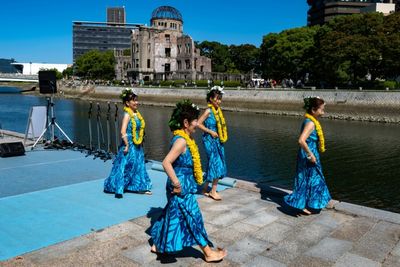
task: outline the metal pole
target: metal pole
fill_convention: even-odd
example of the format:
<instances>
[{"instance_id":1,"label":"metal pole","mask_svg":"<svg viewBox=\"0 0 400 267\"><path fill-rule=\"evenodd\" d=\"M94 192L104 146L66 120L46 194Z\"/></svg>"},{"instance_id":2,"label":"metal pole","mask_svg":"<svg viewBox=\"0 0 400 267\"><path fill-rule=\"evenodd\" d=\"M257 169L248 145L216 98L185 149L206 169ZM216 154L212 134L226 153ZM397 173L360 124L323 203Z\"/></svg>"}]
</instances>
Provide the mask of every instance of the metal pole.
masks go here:
<instances>
[{"instance_id":1,"label":"metal pole","mask_svg":"<svg viewBox=\"0 0 400 267\"><path fill-rule=\"evenodd\" d=\"M111 109L110 102L107 102L108 108L106 117L107 123L107 152L111 153L110 136L110 117L111 113L110 115Z\"/></svg>"},{"instance_id":2,"label":"metal pole","mask_svg":"<svg viewBox=\"0 0 400 267\"><path fill-rule=\"evenodd\" d=\"M119 132L118 125L118 106L116 102L115 105L115 115L114 120L115 136L115 146L116 150L115 148L116 154L118 151L119 137L118 130Z\"/></svg>"},{"instance_id":3,"label":"metal pole","mask_svg":"<svg viewBox=\"0 0 400 267\"><path fill-rule=\"evenodd\" d=\"M90 104L88 114L88 121L89 137L89 149L91 150L93 149L92 140L92 129L91 124L92 108L92 102L90 102Z\"/></svg>"},{"instance_id":4,"label":"metal pole","mask_svg":"<svg viewBox=\"0 0 400 267\"><path fill-rule=\"evenodd\" d=\"M100 106L98 102L97 105L97 119L96 117L97 123L97 138L98 150L102 149L101 148L100 139Z\"/></svg>"}]
</instances>

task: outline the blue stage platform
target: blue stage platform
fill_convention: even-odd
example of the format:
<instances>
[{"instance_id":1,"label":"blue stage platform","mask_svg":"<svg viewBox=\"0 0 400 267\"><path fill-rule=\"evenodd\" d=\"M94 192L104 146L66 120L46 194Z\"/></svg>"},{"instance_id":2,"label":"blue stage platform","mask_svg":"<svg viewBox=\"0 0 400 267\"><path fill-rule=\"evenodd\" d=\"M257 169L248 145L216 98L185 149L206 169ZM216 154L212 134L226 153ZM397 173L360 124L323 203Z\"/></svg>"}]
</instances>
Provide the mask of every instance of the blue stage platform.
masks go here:
<instances>
[{"instance_id":1,"label":"blue stage platform","mask_svg":"<svg viewBox=\"0 0 400 267\"><path fill-rule=\"evenodd\" d=\"M113 194L103 194L103 181L109 174L112 164L110 160L105 162L79 152L70 150L47 150L38 149L28 152L24 156L0 159L0 261L67 240L135 218L146 215L153 208L162 208L166 205L165 184L167 177L165 173L154 169L160 168L152 163L148 163L148 171L153 183L153 195L136 194L126 193L122 199L116 199ZM222 190L227 187L220 185L218 189Z\"/></svg>"}]
</instances>

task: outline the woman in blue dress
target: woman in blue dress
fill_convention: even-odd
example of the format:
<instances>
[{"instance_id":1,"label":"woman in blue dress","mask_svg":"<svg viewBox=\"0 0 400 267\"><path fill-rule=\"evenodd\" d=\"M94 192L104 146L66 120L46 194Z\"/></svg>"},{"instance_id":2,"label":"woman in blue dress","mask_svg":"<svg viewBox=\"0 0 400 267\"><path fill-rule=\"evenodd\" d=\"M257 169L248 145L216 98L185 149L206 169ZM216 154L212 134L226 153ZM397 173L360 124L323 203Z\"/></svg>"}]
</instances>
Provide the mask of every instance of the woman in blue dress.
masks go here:
<instances>
[{"instance_id":1,"label":"woman in blue dress","mask_svg":"<svg viewBox=\"0 0 400 267\"><path fill-rule=\"evenodd\" d=\"M227 254L226 250L220 249L215 250L211 249L212 244L209 239L205 229L201 212L196 199L197 184L203 184L203 179L200 158L197 146L191 135L195 132L195 128L197 127L199 111L198 107L190 102L190 100L185 100L178 103L175 108L169 122L169 126L174 136L171 142L171 149L163 161L162 165L168 176L166 187L166 191L168 202L157 220L152 227L151 232L153 245L150 250L155 253L173 253L194 245L199 245L204 254L205 261L210 262L219 261L223 259Z\"/></svg>"},{"instance_id":2,"label":"woman in blue dress","mask_svg":"<svg viewBox=\"0 0 400 267\"><path fill-rule=\"evenodd\" d=\"M227 140L227 130L224 116L221 108L222 96L224 93L222 87L213 86L207 94L206 98L208 105L208 107L200 117L198 126L203 132L202 138L208 160L208 164L206 174L206 180L203 189L203 194L215 200L221 200L221 196L218 194L217 189L218 181L227 175L227 170L226 166L224 144ZM212 183L212 187L209 193L207 192L209 183Z\"/></svg>"},{"instance_id":3,"label":"woman in blue dress","mask_svg":"<svg viewBox=\"0 0 400 267\"><path fill-rule=\"evenodd\" d=\"M122 122L121 128L122 144L114 161L110 175L104 182L104 192L109 193L114 193L116 198L122 198L125 191L149 194L151 193L152 184L146 169L144 156L143 145L145 122L138 109L138 99L131 89L128 88L123 90L120 96L124 104L124 116Z\"/></svg>"},{"instance_id":4,"label":"woman in blue dress","mask_svg":"<svg viewBox=\"0 0 400 267\"><path fill-rule=\"evenodd\" d=\"M322 128L318 120L324 113L325 104L324 100L318 97L310 97L304 99L306 112L304 121L301 128L301 133L298 141L300 146L297 156L297 163L294 190L291 194L284 197L285 202L290 206L301 210L307 215L313 214L308 208L319 210L326 207L331 198L330 194L325 181L320 160L320 152L325 152L325 142Z\"/></svg>"}]
</instances>

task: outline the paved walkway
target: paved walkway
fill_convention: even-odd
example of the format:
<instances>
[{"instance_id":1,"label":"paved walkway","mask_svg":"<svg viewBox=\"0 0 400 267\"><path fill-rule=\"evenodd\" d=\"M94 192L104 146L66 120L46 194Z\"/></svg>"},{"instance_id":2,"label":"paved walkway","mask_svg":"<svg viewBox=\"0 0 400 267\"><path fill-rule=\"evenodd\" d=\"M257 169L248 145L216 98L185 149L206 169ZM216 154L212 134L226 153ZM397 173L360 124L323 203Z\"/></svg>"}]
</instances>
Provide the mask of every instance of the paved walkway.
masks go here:
<instances>
[{"instance_id":1,"label":"paved walkway","mask_svg":"<svg viewBox=\"0 0 400 267\"><path fill-rule=\"evenodd\" d=\"M229 255L217 265L222 266L358 266L366 267L373 266L400 266L400 214L382 211L345 203L332 202L329 208L316 215L309 216L299 215L286 207L281 206L281 200L285 192L279 189L271 188L260 189L246 182L238 182L238 187L221 192L224 201L216 202L208 198L199 199L207 230L214 245L227 248ZM0 264L4 266L160 266L166 264L173 266L206 266L198 247L189 248L175 255L157 255L150 253L148 230L152 220L158 217L160 209L150 211L148 215L132 220L58 244L14 258Z\"/></svg>"}]
</instances>

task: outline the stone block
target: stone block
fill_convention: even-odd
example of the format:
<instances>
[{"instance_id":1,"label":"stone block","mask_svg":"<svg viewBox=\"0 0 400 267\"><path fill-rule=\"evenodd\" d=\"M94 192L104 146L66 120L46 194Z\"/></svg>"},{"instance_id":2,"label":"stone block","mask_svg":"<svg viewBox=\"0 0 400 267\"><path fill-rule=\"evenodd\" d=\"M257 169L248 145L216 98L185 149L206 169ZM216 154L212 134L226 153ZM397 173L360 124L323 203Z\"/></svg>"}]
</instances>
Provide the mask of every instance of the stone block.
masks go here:
<instances>
[{"instance_id":1,"label":"stone block","mask_svg":"<svg viewBox=\"0 0 400 267\"><path fill-rule=\"evenodd\" d=\"M322 240L316 245L314 246L305 253L305 255L317 258L320 258L326 261L335 261L352 248L352 242L327 237Z\"/></svg>"},{"instance_id":2,"label":"stone block","mask_svg":"<svg viewBox=\"0 0 400 267\"><path fill-rule=\"evenodd\" d=\"M399 241L400 237L400 228L398 224L389 223L389 222L380 221L357 242L354 244L353 248L350 252L367 258L377 262L382 262L392 250Z\"/></svg>"},{"instance_id":3,"label":"stone block","mask_svg":"<svg viewBox=\"0 0 400 267\"><path fill-rule=\"evenodd\" d=\"M320 258L316 258L304 255L300 255L300 256L296 258L289 264L287 265L290 267L330 267L335 263L327 261L326 261Z\"/></svg>"},{"instance_id":4,"label":"stone block","mask_svg":"<svg viewBox=\"0 0 400 267\"><path fill-rule=\"evenodd\" d=\"M253 236L261 240L267 241L267 242L276 244L285 239L288 234L289 236L291 229L292 231L292 227L289 226L278 222L279 221L276 221L272 223L264 227L263 227L254 233Z\"/></svg>"},{"instance_id":5,"label":"stone block","mask_svg":"<svg viewBox=\"0 0 400 267\"><path fill-rule=\"evenodd\" d=\"M283 263L288 264L296 258L312 247L328 235L329 235L331 228L320 224L308 224L298 229L294 229L290 234L277 245L273 246L269 249L262 253L262 255L276 260Z\"/></svg>"},{"instance_id":6,"label":"stone block","mask_svg":"<svg viewBox=\"0 0 400 267\"><path fill-rule=\"evenodd\" d=\"M152 261L156 260L157 256L156 254L150 252L150 248L149 244L144 244L142 245L138 245L140 246L130 248L121 253L121 254L127 258L132 260L140 265L146 265Z\"/></svg>"},{"instance_id":7,"label":"stone block","mask_svg":"<svg viewBox=\"0 0 400 267\"><path fill-rule=\"evenodd\" d=\"M353 220L354 217L337 212L333 211L325 211L312 222L317 223L325 225L331 228L336 228L338 227L345 222Z\"/></svg>"},{"instance_id":8,"label":"stone block","mask_svg":"<svg viewBox=\"0 0 400 267\"><path fill-rule=\"evenodd\" d=\"M371 260L361 256L349 253L345 253L334 265L334 267L379 267L382 265L379 263Z\"/></svg>"},{"instance_id":9,"label":"stone block","mask_svg":"<svg viewBox=\"0 0 400 267\"><path fill-rule=\"evenodd\" d=\"M241 264L245 263L249 261L257 255L261 253L270 247L270 246L271 245L266 242L251 237L247 237L243 239L236 242L232 245L227 248L228 252L228 259L234 262Z\"/></svg>"},{"instance_id":10,"label":"stone block","mask_svg":"<svg viewBox=\"0 0 400 267\"><path fill-rule=\"evenodd\" d=\"M334 231L331 235L331 237L339 239L346 240L354 242L358 241L360 238L374 226L376 222L370 219L371 218L361 217L357 217L359 218L354 218L353 220L346 222Z\"/></svg>"},{"instance_id":11,"label":"stone block","mask_svg":"<svg viewBox=\"0 0 400 267\"><path fill-rule=\"evenodd\" d=\"M119 238L123 236L129 235L132 233L137 233L144 232L145 228L129 221L120 224L109 227L104 229L100 231L95 232L91 234L91 238L95 241L104 242L112 240Z\"/></svg>"},{"instance_id":12,"label":"stone block","mask_svg":"<svg viewBox=\"0 0 400 267\"><path fill-rule=\"evenodd\" d=\"M240 222L237 222L232 225L220 229L212 234L211 233L211 238L217 238L218 240L222 240L228 242L228 243L232 243L236 242L240 240L244 237L249 235L253 233L259 229L258 227Z\"/></svg>"},{"instance_id":13,"label":"stone block","mask_svg":"<svg viewBox=\"0 0 400 267\"><path fill-rule=\"evenodd\" d=\"M335 210L341 211L352 214L385 221L397 224L400 224L400 214L372 208L357 205L344 202L339 203L335 205Z\"/></svg>"},{"instance_id":14,"label":"stone block","mask_svg":"<svg viewBox=\"0 0 400 267\"><path fill-rule=\"evenodd\" d=\"M395 247L393 249L391 253L396 256L399 256L400 258L400 240Z\"/></svg>"},{"instance_id":15,"label":"stone block","mask_svg":"<svg viewBox=\"0 0 400 267\"><path fill-rule=\"evenodd\" d=\"M87 235L77 238L73 239L60 243L38 250L26 255L25 258L30 259L37 262L44 262L49 260L61 258L80 250L85 249L91 245L92 241Z\"/></svg>"},{"instance_id":16,"label":"stone block","mask_svg":"<svg viewBox=\"0 0 400 267\"><path fill-rule=\"evenodd\" d=\"M265 211L261 211L253 215L242 221L244 223L252 225L259 227L263 227L277 220L279 218L276 216L274 216L269 213Z\"/></svg>"},{"instance_id":17,"label":"stone block","mask_svg":"<svg viewBox=\"0 0 400 267\"><path fill-rule=\"evenodd\" d=\"M246 216L236 211L230 211L232 212L224 213L220 213L214 218L209 220L207 219L206 221L211 223L217 225L225 227L233 224L246 218ZM207 217L207 214L205 214L205 217Z\"/></svg>"},{"instance_id":18,"label":"stone block","mask_svg":"<svg viewBox=\"0 0 400 267\"><path fill-rule=\"evenodd\" d=\"M272 267L284 267L288 266L272 259L262 256L259 255L242 265L244 267L267 267L265 266Z\"/></svg>"}]
</instances>

